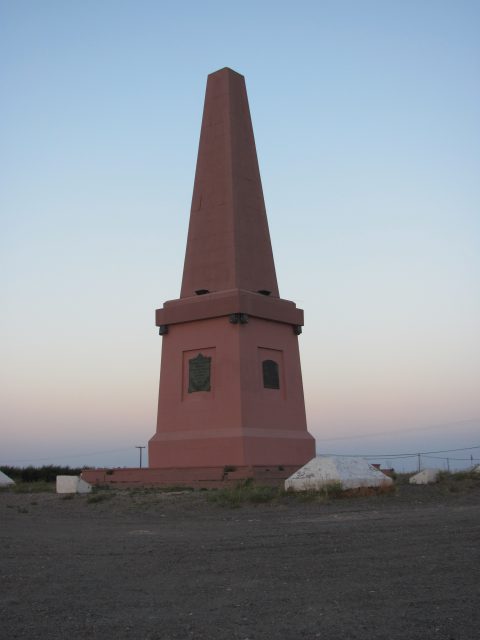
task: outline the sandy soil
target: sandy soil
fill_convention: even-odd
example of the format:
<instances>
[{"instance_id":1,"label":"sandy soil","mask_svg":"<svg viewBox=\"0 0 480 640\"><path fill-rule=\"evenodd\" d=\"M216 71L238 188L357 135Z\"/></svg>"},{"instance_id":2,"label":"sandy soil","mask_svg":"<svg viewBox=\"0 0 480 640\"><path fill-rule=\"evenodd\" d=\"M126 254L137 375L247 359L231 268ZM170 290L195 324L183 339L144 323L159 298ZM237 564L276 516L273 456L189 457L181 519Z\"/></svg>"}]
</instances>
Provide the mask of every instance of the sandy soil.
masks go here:
<instances>
[{"instance_id":1,"label":"sandy soil","mask_svg":"<svg viewBox=\"0 0 480 640\"><path fill-rule=\"evenodd\" d=\"M209 639L327 639L478 640L480 636L480 487L460 492L408 485L400 487L396 495L338 500L328 503L292 501L231 509L208 503L203 492L179 495L109 492L106 499L95 502L79 495L70 500L50 493L34 494L0 493L1 584L0 611L0 638L14 639Z\"/></svg>"}]
</instances>

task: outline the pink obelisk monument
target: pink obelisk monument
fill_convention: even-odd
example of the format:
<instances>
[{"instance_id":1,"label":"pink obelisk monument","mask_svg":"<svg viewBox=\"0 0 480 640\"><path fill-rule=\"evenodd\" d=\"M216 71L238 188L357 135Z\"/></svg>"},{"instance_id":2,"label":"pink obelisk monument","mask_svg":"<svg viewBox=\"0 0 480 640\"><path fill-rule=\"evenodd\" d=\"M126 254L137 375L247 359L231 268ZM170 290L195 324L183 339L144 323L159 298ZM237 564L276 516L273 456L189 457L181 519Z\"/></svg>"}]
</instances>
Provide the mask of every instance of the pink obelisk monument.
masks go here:
<instances>
[{"instance_id":1,"label":"pink obelisk monument","mask_svg":"<svg viewBox=\"0 0 480 640\"><path fill-rule=\"evenodd\" d=\"M166 302L156 313L156 323L163 338L157 430L149 444L149 467L154 468L190 468L228 466L302 465L315 456L314 438L307 432L298 341L303 323L303 311L279 295L244 77L227 67L208 76L180 299Z\"/></svg>"}]
</instances>

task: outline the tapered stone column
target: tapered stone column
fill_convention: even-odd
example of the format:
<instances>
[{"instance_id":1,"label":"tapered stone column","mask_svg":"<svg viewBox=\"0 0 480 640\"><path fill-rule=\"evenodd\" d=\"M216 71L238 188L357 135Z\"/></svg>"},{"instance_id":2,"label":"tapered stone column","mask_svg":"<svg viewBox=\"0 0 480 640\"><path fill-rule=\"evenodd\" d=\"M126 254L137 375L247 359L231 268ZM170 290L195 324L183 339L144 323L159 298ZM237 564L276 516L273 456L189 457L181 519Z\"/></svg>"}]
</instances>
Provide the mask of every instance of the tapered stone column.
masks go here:
<instances>
[{"instance_id":1,"label":"tapered stone column","mask_svg":"<svg viewBox=\"0 0 480 640\"><path fill-rule=\"evenodd\" d=\"M166 302L156 313L156 322L163 339L157 429L149 444L149 467L176 467L302 465L315 456L314 438L307 432L298 341L304 314L294 303L280 298L279 294L244 77L225 67L208 77L180 299Z\"/></svg>"}]
</instances>

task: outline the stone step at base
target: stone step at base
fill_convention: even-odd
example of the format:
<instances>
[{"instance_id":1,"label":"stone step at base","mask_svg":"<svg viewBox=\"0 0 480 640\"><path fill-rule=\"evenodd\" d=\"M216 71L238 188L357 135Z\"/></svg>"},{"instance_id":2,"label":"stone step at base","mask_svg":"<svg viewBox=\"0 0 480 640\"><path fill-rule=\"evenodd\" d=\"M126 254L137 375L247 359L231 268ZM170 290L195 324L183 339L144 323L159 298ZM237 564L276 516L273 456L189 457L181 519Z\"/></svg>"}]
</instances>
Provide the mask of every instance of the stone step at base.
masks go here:
<instances>
[{"instance_id":1,"label":"stone step at base","mask_svg":"<svg viewBox=\"0 0 480 640\"><path fill-rule=\"evenodd\" d=\"M283 481L298 470L297 466L288 465L280 466L218 467L178 468L112 468L87 469L81 472L81 479L95 486L109 486L119 488L146 487L190 487L195 489L234 486L240 482L251 479L259 484L274 486L282 485Z\"/></svg>"}]
</instances>

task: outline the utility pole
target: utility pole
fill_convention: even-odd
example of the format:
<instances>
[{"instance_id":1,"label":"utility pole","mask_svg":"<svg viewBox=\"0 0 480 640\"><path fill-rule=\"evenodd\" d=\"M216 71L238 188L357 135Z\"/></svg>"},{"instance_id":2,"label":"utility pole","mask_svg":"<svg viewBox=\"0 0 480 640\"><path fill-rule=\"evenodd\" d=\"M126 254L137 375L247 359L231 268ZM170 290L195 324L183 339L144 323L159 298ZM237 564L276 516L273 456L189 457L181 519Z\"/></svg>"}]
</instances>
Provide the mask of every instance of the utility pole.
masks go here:
<instances>
[{"instance_id":1,"label":"utility pole","mask_svg":"<svg viewBox=\"0 0 480 640\"><path fill-rule=\"evenodd\" d=\"M421 455L420 453L416 454L418 455L418 472L420 472L421 468Z\"/></svg>"},{"instance_id":2,"label":"utility pole","mask_svg":"<svg viewBox=\"0 0 480 640\"><path fill-rule=\"evenodd\" d=\"M135 448L139 449L139 467L142 468L142 450L145 449L145 446L136 446Z\"/></svg>"},{"instance_id":3,"label":"utility pole","mask_svg":"<svg viewBox=\"0 0 480 640\"><path fill-rule=\"evenodd\" d=\"M446 458L447 463L447 467L449 473L450 471L450 467L449 458Z\"/></svg>"}]
</instances>

